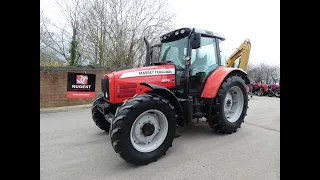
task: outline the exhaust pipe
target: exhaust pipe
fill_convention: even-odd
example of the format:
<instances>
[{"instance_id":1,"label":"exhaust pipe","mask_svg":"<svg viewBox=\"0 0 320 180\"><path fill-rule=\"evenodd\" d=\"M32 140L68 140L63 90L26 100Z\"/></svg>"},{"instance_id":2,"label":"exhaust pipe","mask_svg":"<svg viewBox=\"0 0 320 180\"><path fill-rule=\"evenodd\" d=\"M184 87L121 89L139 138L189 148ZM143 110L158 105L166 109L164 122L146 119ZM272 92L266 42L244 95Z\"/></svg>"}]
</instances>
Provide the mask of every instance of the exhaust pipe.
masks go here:
<instances>
[{"instance_id":1,"label":"exhaust pipe","mask_svg":"<svg viewBox=\"0 0 320 180\"><path fill-rule=\"evenodd\" d=\"M151 62L150 57L150 45L147 39L145 38L147 37L144 37L144 41L146 45L146 59L145 66L150 66L150 60Z\"/></svg>"}]
</instances>

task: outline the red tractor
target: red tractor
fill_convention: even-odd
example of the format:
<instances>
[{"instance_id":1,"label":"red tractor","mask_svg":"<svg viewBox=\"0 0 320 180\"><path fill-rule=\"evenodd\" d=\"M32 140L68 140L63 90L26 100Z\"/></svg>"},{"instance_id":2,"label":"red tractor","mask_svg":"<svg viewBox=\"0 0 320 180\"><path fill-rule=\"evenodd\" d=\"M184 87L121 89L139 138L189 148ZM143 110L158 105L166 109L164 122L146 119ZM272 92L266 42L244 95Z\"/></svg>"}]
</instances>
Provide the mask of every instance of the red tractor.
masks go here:
<instances>
[{"instance_id":1,"label":"red tractor","mask_svg":"<svg viewBox=\"0 0 320 180\"><path fill-rule=\"evenodd\" d=\"M176 133L177 126L184 126L191 125L193 119L205 118L208 125L218 132L230 134L236 132L244 121L248 106L248 94L246 90L246 84L250 84L246 72L239 68L224 67L220 55L219 42L226 40L223 36L210 31L191 28L182 28L163 35L161 38L159 62L150 63L150 53L151 49L146 39L147 53L145 67L125 70L105 74L101 82L102 91L97 97L92 106L92 116L94 121L99 128L108 132L110 136L112 145L116 153L127 162L137 165L144 165L155 161L171 147Z\"/></svg>"},{"instance_id":2,"label":"red tractor","mask_svg":"<svg viewBox=\"0 0 320 180\"><path fill-rule=\"evenodd\" d=\"M271 97L275 96L279 98L280 98L280 85L278 84L270 84L268 87L268 88L267 92L269 97Z\"/></svg>"},{"instance_id":3,"label":"red tractor","mask_svg":"<svg viewBox=\"0 0 320 180\"><path fill-rule=\"evenodd\" d=\"M262 84L254 82L253 82L247 86L251 87L250 88L250 91L254 94L258 95L259 96L263 96L268 94L268 84Z\"/></svg>"}]
</instances>

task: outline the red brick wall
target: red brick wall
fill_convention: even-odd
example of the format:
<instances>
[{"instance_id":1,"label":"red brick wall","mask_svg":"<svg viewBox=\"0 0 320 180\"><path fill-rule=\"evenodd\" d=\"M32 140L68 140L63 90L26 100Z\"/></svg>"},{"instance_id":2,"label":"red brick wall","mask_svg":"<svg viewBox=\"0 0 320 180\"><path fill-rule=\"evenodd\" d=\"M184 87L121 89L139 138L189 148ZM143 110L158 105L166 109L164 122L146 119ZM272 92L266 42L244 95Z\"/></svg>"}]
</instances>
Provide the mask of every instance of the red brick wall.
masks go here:
<instances>
[{"instance_id":1,"label":"red brick wall","mask_svg":"<svg viewBox=\"0 0 320 180\"><path fill-rule=\"evenodd\" d=\"M77 67L76 68L70 67L40 67L40 108L58 107L63 106L68 106L86 104L92 103L93 98L87 99L70 99L66 98L67 80L67 73L70 72L96 74L96 93L101 90L101 86L100 81L105 73L111 72L111 70L106 68L101 68L97 69Z\"/></svg>"}]
</instances>

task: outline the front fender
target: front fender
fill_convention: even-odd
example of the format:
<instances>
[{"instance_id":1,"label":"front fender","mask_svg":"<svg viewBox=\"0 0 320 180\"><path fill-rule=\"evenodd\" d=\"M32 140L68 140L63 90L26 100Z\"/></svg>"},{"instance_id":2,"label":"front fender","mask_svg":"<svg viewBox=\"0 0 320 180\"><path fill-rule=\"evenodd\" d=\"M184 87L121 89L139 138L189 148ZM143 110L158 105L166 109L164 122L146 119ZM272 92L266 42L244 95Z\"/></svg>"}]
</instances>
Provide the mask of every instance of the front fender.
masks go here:
<instances>
[{"instance_id":1,"label":"front fender","mask_svg":"<svg viewBox=\"0 0 320 180\"><path fill-rule=\"evenodd\" d=\"M181 105L178 100L176 96L168 89L164 87L157 85L145 83L140 83L140 85L145 86L153 90L152 91L152 92L161 96L162 97L167 99L175 108L176 112L178 116L183 116L183 111Z\"/></svg>"}]
</instances>

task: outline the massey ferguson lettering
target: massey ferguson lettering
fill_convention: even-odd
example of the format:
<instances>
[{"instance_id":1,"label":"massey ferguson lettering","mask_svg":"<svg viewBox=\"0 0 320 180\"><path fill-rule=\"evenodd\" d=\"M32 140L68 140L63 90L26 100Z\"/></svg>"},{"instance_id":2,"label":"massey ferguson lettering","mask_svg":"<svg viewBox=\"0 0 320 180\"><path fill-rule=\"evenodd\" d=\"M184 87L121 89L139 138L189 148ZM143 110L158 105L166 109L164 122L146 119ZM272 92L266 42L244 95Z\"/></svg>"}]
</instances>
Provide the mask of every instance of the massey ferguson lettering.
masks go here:
<instances>
[{"instance_id":1,"label":"massey ferguson lettering","mask_svg":"<svg viewBox=\"0 0 320 180\"><path fill-rule=\"evenodd\" d=\"M152 70L136 71L123 73L120 77L121 78L137 77L140 76L147 76L160 75L173 74L175 73L175 69L154 69L156 70Z\"/></svg>"},{"instance_id":2,"label":"massey ferguson lettering","mask_svg":"<svg viewBox=\"0 0 320 180\"><path fill-rule=\"evenodd\" d=\"M75 89L90 89L91 87L91 85L72 85L72 88Z\"/></svg>"},{"instance_id":3,"label":"massey ferguson lettering","mask_svg":"<svg viewBox=\"0 0 320 180\"><path fill-rule=\"evenodd\" d=\"M141 71L140 70L139 75L151 75L155 72L153 71Z\"/></svg>"},{"instance_id":4,"label":"massey ferguson lettering","mask_svg":"<svg viewBox=\"0 0 320 180\"><path fill-rule=\"evenodd\" d=\"M150 75L157 74L155 75L165 74L169 74L173 72L170 70L150 70L148 71L141 71L140 70L139 75Z\"/></svg>"}]
</instances>

